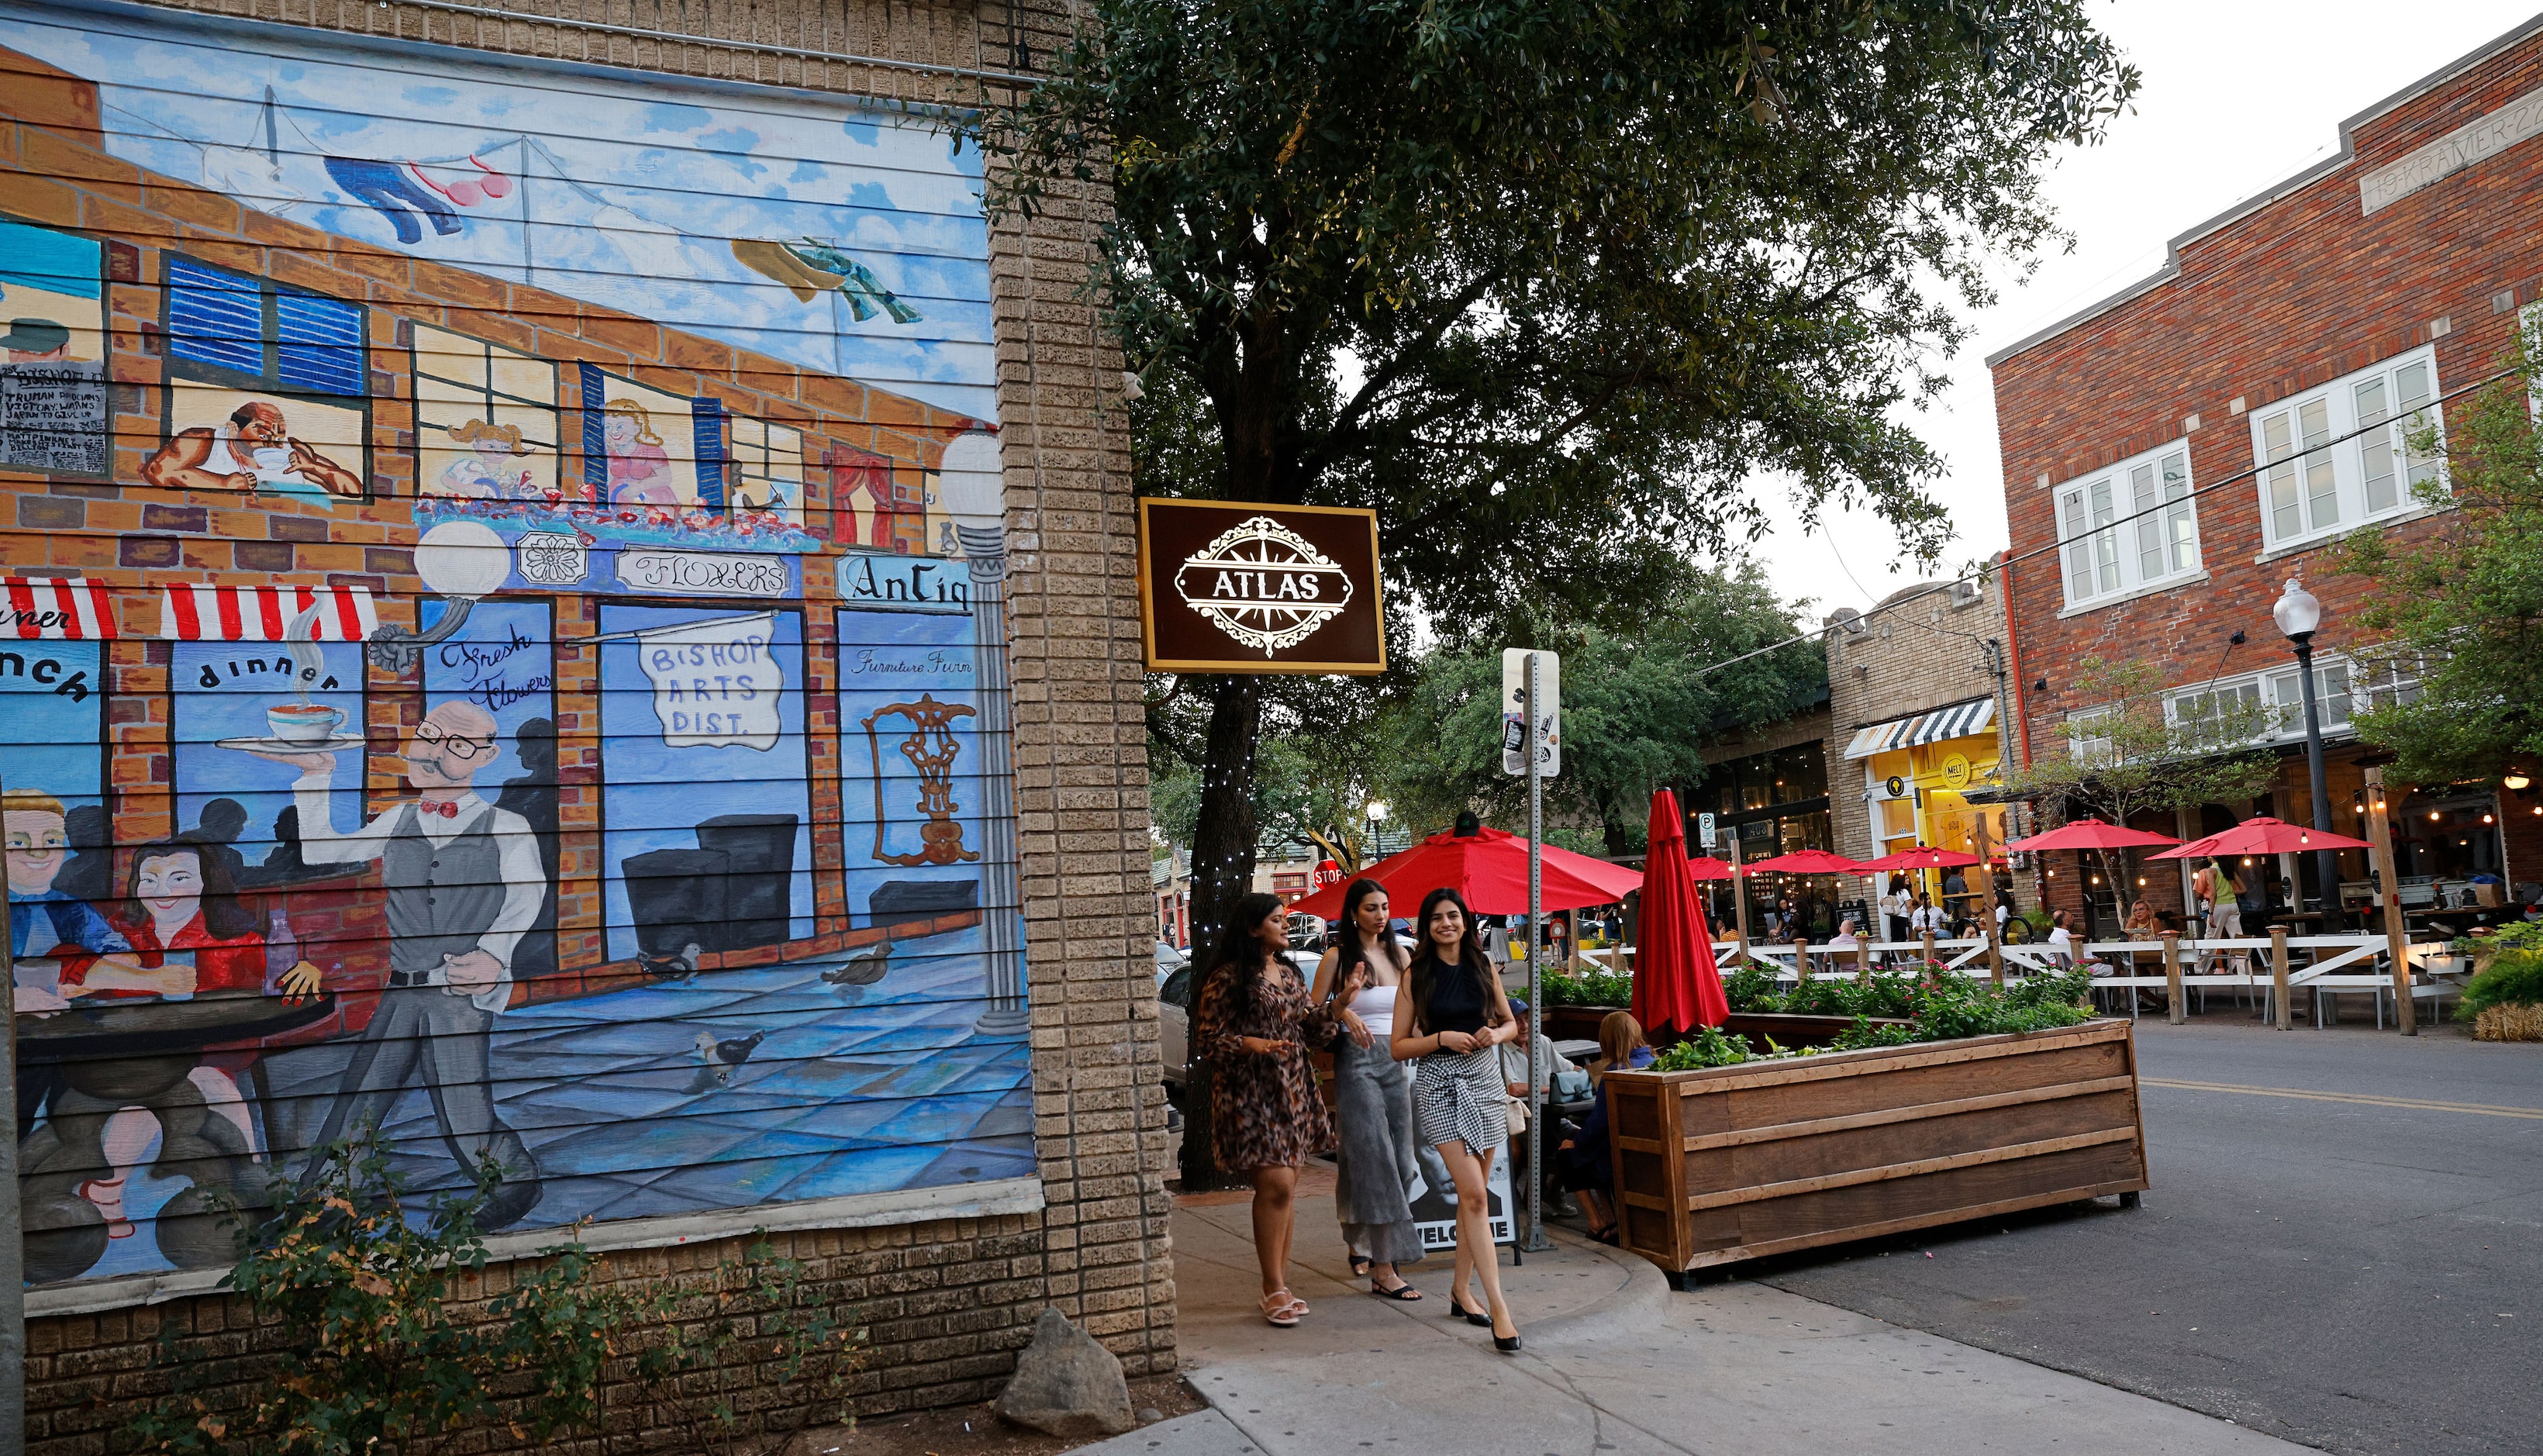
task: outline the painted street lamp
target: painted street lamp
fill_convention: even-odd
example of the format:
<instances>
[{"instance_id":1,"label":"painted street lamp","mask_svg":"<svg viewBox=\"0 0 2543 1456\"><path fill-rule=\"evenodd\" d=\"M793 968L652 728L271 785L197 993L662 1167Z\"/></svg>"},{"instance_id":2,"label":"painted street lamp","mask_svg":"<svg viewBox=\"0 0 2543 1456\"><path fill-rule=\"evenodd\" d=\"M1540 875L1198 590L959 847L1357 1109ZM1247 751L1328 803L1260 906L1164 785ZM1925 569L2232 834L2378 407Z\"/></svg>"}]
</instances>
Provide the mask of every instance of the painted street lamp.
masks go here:
<instances>
[{"instance_id":1,"label":"painted street lamp","mask_svg":"<svg viewBox=\"0 0 2543 1456\"><path fill-rule=\"evenodd\" d=\"M2289 578L2272 612L2277 628L2292 644L2299 670L2304 716L2307 762L2311 785L2311 822L2314 829L2330 833L2332 822L2313 660L2312 639L2322 623L2323 609L2320 600L2301 585L2299 578ZM2327 849L2316 851L2317 881L2326 916L2326 929L2340 905L2336 852Z\"/></svg>"}]
</instances>

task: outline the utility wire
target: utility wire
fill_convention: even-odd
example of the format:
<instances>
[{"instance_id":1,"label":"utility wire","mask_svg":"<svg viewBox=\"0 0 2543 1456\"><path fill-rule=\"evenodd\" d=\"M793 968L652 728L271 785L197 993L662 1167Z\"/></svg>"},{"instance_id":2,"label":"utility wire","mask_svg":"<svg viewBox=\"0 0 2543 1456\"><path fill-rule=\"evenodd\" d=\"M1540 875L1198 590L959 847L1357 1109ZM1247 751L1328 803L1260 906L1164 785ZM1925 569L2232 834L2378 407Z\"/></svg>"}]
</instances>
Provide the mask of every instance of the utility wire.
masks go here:
<instances>
[{"instance_id":1,"label":"utility wire","mask_svg":"<svg viewBox=\"0 0 2543 1456\"><path fill-rule=\"evenodd\" d=\"M2297 461L2374 430L2387 428L2396 421L2389 420L2354 429L2279 460L2265 461L2248 470L2149 507L2095 526L2074 537L2061 537L2044 546L2009 556L1992 566L1998 569L2042 556L2052 556L2072 543L2169 509L2183 502L2254 478L2272 466ZM1824 636L1825 628L1801 634L1694 670L1698 678L1746 660ZM2513 376L2514 370L2503 370L2436 397L2412 413L2437 409L2451 400ZM1884 605L1884 611L1948 590L1956 585L1982 580L1986 571L1942 581Z\"/></svg>"}]
</instances>

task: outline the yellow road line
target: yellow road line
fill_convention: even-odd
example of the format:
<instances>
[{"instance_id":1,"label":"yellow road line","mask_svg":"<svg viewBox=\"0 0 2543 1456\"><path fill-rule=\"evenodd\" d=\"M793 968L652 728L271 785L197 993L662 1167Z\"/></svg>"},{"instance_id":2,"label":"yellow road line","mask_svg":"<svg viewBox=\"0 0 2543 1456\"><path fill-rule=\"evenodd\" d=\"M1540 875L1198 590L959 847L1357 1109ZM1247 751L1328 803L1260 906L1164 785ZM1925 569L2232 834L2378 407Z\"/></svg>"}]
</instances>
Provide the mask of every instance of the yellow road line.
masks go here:
<instances>
[{"instance_id":1,"label":"yellow road line","mask_svg":"<svg viewBox=\"0 0 2543 1456\"><path fill-rule=\"evenodd\" d=\"M2141 1085L2186 1090L2222 1092L2420 1110L2543 1120L2543 1109L2538 1109L2319 1092L2305 1090L2141 1077Z\"/></svg>"}]
</instances>

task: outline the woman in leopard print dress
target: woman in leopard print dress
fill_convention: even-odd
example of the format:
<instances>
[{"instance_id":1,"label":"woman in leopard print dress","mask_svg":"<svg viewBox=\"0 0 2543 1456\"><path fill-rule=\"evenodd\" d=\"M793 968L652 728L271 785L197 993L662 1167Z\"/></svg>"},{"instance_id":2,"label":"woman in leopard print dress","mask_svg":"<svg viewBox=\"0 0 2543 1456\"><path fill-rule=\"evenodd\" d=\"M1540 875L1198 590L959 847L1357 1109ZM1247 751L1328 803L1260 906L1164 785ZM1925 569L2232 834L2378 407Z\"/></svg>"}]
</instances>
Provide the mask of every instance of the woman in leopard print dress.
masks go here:
<instances>
[{"instance_id":1,"label":"woman in leopard print dress","mask_svg":"<svg viewBox=\"0 0 2543 1456\"><path fill-rule=\"evenodd\" d=\"M1262 1313L1273 1326L1293 1326L1309 1309L1285 1287L1296 1175L1308 1155L1332 1150L1336 1137L1307 1051L1333 1035L1333 1018L1312 1001L1305 981L1286 958L1285 906L1275 895L1252 894L1242 899L1197 1000L1194 1050L1209 1061L1211 1138L1219 1169L1248 1179L1254 1188L1253 1227L1263 1280Z\"/></svg>"}]
</instances>

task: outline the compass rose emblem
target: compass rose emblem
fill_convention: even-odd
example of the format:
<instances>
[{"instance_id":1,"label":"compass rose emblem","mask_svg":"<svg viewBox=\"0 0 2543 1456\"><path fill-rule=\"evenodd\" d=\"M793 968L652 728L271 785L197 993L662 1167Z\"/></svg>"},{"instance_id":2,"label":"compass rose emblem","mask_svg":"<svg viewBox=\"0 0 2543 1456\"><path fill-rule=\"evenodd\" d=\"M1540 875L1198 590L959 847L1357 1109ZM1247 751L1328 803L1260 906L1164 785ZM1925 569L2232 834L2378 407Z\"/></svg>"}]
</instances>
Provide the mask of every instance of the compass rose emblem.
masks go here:
<instances>
[{"instance_id":1,"label":"compass rose emblem","mask_svg":"<svg viewBox=\"0 0 2543 1456\"><path fill-rule=\"evenodd\" d=\"M1317 551L1307 540L1269 516L1253 516L1228 529L1183 563L1175 577L1176 590L1188 607L1205 617L1230 638L1269 656L1307 639L1349 604L1353 590L1346 569Z\"/></svg>"}]
</instances>

